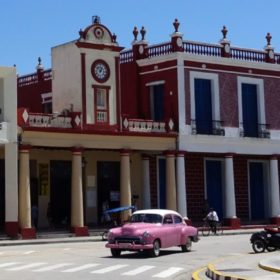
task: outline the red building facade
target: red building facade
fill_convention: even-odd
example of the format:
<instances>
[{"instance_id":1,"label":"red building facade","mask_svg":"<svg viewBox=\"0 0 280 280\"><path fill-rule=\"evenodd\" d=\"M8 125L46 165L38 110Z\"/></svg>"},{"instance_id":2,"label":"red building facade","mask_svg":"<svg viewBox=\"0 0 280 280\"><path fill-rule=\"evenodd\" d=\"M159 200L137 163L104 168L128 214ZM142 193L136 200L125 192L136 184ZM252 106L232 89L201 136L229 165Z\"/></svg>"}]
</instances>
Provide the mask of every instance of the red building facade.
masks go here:
<instances>
[{"instance_id":1,"label":"red building facade","mask_svg":"<svg viewBox=\"0 0 280 280\"><path fill-rule=\"evenodd\" d=\"M51 161L69 160L67 150L73 146L82 148L82 160L88 164L84 171L76 175L83 177L84 203L78 207L88 214L81 226L99 223L103 199L109 199L112 206L130 204L132 196L139 197L139 207L173 208L196 223L201 221L209 207L215 207L220 217L230 226L237 227L242 223L278 223L280 214L278 161L280 134L280 124L278 110L280 103L280 83L279 76L280 54L275 53L271 43L271 35L267 34L267 44L264 50L252 50L233 47L227 37L226 27L222 28L222 38L218 44L208 44L184 40L177 19L173 23L174 31L168 42L150 46L146 40L146 30L134 28L132 48L127 51L117 45L116 36L95 17L92 24L79 33L80 37L75 42L55 47L52 52L53 69L44 71L39 61L37 73L18 78L18 89L19 125L23 128L22 142L32 145L31 159L34 163L34 178L38 178L38 168L46 150L52 151L52 156L47 160L51 167ZM101 191L105 184L101 174L108 162L117 162L114 178L120 180L116 188L107 187L106 194ZM46 200L51 200L56 190L50 174L49 180L52 191L41 199L41 209L45 208ZM70 70L70 65L76 66L76 71ZM44 141L39 140L43 132ZM69 201L68 209L73 208ZM52 104L44 107L45 102Z\"/></svg>"}]
</instances>

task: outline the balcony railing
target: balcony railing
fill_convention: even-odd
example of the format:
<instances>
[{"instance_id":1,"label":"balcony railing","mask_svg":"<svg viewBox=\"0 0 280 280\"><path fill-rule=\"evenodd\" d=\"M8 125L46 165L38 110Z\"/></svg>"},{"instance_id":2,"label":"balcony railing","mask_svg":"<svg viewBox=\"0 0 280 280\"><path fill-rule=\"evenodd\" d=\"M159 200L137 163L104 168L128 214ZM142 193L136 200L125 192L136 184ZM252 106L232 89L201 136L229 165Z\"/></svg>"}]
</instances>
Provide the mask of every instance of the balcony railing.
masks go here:
<instances>
[{"instance_id":1,"label":"balcony railing","mask_svg":"<svg viewBox=\"0 0 280 280\"><path fill-rule=\"evenodd\" d=\"M18 125L25 127L49 128L81 128L81 113L79 112L69 112L69 114L59 114L61 115L55 114L32 113L28 112L28 110L24 108L19 108L18 111Z\"/></svg>"},{"instance_id":2,"label":"balcony railing","mask_svg":"<svg viewBox=\"0 0 280 280\"><path fill-rule=\"evenodd\" d=\"M72 128L72 127L71 123L72 119L71 117L61 116L49 115L33 114L29 114L29 126L32 127L46 127L65 128Z\"/></svg>"},{"instance_id":3,"label":"balcony railing","mask_svg":"<svg viewBox=\"0 0 280 280\"><path fill-rule=\"evenodd\" d=\"M222 50L222 45L218 44L211 44L200 42L187 41L183 41L183 51L189 54L209 56L219 57L223 57ZM257 62L261 62L266 63L266 51L234 47L230 47L229 59L240 60L244 61ZM146 47L147 51L147 58L169 54L173 52L171 42L165 42L165 43L154 45L148 46ZM129 63L134 59L132 50L126 50L120 53L120 63ZM280 64L280 54L275 52L275 63Z\"/></svg>"},{"instance_id":4,"label":"balcony railing","mask_svg":"<svg viewBox=\"0 0 280 280\"><path fill-rule=\"evenodd\" d=\"M199 121L199 125L197 125L197 121L195 120L191 120L191 133L194 135L198 134L209 135L213 135L224 136L225 134L224 128L222 126L222 121L218 121L216 120L212 121L208 121L202 122L204 121Z\"/></svg>"},{"instance_id":5,"label":"balcony railing","mask_svg":"<svg viewBox=\"0 0 280 280\"><path fill-rule=\"evenodd\" d=\"M243 123L240 123L239 126L239 133L240 137L244 137L261 138L270 138L270 133L269 129L270 125L268 124L258 124L257 127L257 131L251 135L244 129Z\"/></svg>"},{"instance_id":6,"label":"balcony railing","mask_svg":"<svg viewBox=\"0 0 280 280\"><path fill-rule=\"evenodd\" d=\"M134 132L157 133L163 133L170 132L174 130L174 123L172 119L171 119L167 122L162 122L150 120L140 119L132 119L127 117L123 117L123 123L122 121L124 131Z\"/></svg>"},{"instance_id":7,"label":"balcony railing","mask_svg":"<svg viewBox=\"0 0 280 280\"><path fill-rule=\"evenodd\" d=\"M17 83L18 81L18 87L21 87L38 83L39 79L38 73L31 73L33 74L26 75L19 77ZM42 81L47 81L51 79L52 79L52 70L50 69L46 70L42 73Z\"/></svg>"}]
</instances>

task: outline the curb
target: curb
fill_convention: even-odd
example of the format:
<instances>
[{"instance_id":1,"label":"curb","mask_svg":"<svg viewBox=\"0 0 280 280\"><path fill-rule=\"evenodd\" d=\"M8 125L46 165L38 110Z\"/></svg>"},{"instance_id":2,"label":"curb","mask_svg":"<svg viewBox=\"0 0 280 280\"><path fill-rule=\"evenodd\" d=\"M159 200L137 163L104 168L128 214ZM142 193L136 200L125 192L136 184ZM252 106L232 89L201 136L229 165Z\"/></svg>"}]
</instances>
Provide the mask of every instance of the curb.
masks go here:
<instances>
[{"instance_id":1,"label":"curb","mask_svg":"<svg viewBox=\"0 0 280 280\"><path fill-rule=\"evenodd\" d=\"M215 264L222 262L226 259L220 259L214 262L215 263L210 263L207 265L207 269L206 273L207 277L208 277L213 280L248 280L251 278L248 278L240 276L223 273L217 270L216 271ZM232 256L228 258L233 258Z\"/></svg>"},{"instance_id":2,"label":"curb","mask_svg":"<svg viewBox=\"0 0 280 280\"><path fill-rule=\"evenodd\" d=\"M212 264L208 264L206 273L207 277L208 277L213 280L249 280L249 278L239 277L241 276L228 275L220 272L216 270L214 265Z\"/></svg>"},{"instance_id":3,"label":"curb","mask_svg":"<svg viewBox=\"0 0 280 280\"><path fill-rule=\"evenodd\" d=\"M199 269L192 273L192 277L191 280L200 280L202 279L198 276L204 271L206 272L207 266L205 266L200 268Z\"/></svg>"},{"instance_id":4,"label":"curb","mask_svg":"<svg viewBox=\"0 0 280 280\"><path fill-rule=\"evenodd\" d=\"M273 259L274 258L270 258L270 259L260 261L258 265L261 268L268 271L273 272L280 273L280 269L278 265L278 267L274 266L271 264Z\"/></svg>"}]
</instances>

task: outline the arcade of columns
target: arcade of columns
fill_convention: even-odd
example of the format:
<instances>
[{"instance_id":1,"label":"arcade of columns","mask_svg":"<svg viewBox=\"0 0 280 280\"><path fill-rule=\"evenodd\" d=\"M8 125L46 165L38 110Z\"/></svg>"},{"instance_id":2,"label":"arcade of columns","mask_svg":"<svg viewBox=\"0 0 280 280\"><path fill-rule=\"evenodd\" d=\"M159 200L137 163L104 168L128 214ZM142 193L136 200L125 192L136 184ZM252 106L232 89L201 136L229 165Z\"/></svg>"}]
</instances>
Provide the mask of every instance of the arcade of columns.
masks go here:
<instances>
[{"instance_id":1,"label":"arcade of columns","mask_svg":"<svg viewBox=\"0 0 280 280\"><path fill-rule=\"evenodd\" d=\"M166 158L166 207L179 212L183 217L187 217L187 208L186 189L187 183L185 180L185 152L181 151L166 151L164 154ZM36 232L31 225L31 211L30 190L29 165L30 151L31 147L23 146L19 150L19 165L20 169L19 178L19 226L23 237L31 238L36 236ZM88 228L84 225L83 206L82 166L82 154L83 150L79 148L72 148L72 155L71 200L71 230L78 236L88 235ZM225 215L226 219L232 227L238 227L240 222L236 215L236 209L234 179L233 158L232 154L225 155L225 197L224 195ZM120 150L120 157L121 172L120 177L120 206L131 205L131 189L130 166L130 150ZM278 217L280 208L279 195L278 160L276 156L272 156L270 160L271 213L271 217ZM142 205L144 209L151 208L150 189L150 180L149 157L144 155L142 157ZM127 220L131 212L125 211L120 219Z\"/></svg>"}]
</instances>

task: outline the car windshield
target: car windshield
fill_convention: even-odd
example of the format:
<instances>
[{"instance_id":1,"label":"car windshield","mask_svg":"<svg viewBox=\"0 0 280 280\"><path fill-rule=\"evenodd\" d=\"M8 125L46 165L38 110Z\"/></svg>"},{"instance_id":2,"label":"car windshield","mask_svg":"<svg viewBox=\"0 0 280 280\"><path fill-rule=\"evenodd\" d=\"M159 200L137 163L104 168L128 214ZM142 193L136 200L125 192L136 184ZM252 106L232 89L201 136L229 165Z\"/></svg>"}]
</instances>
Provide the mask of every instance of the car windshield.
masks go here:
<instances>
[{"instance_id":1,"label":"car windshield","mask_svg":"<svg viewBox=\"0 0 280 280\"><path fill-rule=\"evenodd\" d=\"M157 214L150 214L146 213L148 214L133 214L130 219L130 222L133 223L137 223L141 222L148 223L162 223L162 216Z\"/></svg>"}]
</instances>

